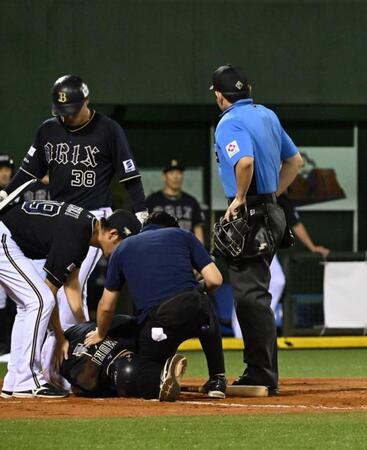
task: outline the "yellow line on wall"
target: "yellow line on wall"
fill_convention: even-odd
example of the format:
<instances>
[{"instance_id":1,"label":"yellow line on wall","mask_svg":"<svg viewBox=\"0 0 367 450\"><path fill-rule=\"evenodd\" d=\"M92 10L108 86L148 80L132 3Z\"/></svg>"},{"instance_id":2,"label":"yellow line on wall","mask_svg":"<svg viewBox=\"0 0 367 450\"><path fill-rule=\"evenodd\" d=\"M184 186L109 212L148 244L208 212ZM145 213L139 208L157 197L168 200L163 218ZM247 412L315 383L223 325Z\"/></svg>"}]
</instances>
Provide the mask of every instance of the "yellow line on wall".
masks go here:
<instances>
[{"instance_id":1,"label":"yellow line on wall","mask_svg":"<svg viewBox=\"0 0 367 450\"><path fill-rule=\"evenodd\" d=\"M279 337L277 340L278 348L283 349L298 349L327 348L362 348L367 347L367 336L321 336L313 337ZM223 350L243 350L243 343L242 339L234 338L223 338ZM184 351L201 350L201 345L198 339L191 339L184 342L179 348L179 350Z\"/></svg>"}]
</instances>

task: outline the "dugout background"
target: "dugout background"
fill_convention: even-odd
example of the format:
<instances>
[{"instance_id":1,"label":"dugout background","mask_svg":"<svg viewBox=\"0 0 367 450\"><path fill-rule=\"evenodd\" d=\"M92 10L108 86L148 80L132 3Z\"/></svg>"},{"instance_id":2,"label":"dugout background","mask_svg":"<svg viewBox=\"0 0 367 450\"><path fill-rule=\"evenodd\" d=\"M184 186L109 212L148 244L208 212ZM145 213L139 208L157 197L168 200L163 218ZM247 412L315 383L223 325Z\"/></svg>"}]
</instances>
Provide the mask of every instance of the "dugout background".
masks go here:
<instances>
[{"instance_id":1,"label":"dugout background","mask_svg":"<svg viewBox=\"0 0 367 450\"><path fill-rule=\"evenodd\" d=\"M217 111L208 88L212 71L220 64L229 62L244 66L253 82L255 99L273 107L298 145L320 145L320 141L344 145L350 141L354 123L359 126L359 167L358 182L359 204L359 249L367 249L367 180L364 173L367 162L367 27L367 2L354 0L251 0L62 0L2 0L0 19L0 91L1 151L14 155L19 163L30 144L37 127L50 113L49 89L56 78L64 73L77 72L86 79L91 91L91 100L103 112L112 115L124 125L140 166L160 165L175 154L186 164L204 166L204 192L209 193L209 127L216 122ZM347 213L306 212L302 218L315 240L338 250L351 250L351 221ZM337 223L337 234L327 231Z\"/></svg>"}]
</instances>

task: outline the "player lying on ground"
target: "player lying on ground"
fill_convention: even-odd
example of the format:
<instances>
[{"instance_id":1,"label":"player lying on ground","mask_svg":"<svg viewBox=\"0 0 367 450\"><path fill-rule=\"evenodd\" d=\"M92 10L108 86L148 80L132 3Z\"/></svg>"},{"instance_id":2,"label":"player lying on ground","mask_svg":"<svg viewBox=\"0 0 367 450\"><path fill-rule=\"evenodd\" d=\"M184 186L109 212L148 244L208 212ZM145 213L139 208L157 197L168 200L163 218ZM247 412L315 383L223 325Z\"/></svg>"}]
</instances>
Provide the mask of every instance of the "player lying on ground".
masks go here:
<instances>
[{"instance_id":1,"label":"player lying on ground","mask_svg":"<svg viewBox=\"0 0 367 450\"><path fill-rule=\"evenodd\" d=\"M135 317L118 315L113 318L110 327L106 336L100 343L87 347L84 343L87 334L96 328L96 322L87 322L73 326L65 332L65 336L69 343L68 359L64 360L61 366L61 375L70 382L74 394L82 396L104 397L109 396L134 397L143 397L145 392L158 392L161 401L172 400L174 396L164 394L177 387L186 366L186 359L180 355L175 355L167 360L163 366L152 365L149 371L141 371L145 361L138 355L134 353L136 346L137 322Z\"/></svg>"},{"instance_id":2,"label":"player lying on ground","mask_svg":"<svg viewBox=\"0 0 367 450\"><path fill-rule=\"evenodd\" d=\"M79 269L91 245L101 248L107 257L123 237L136 233L140 230L140 223L135 216L127 211L118 210L107 219L98 220L86 210L71 204L48 201L33 201L24 203L11 207L2 214L0 225L1 244L0 249L0 283L17 305L17 313L12 333L10 360L1 395L3 397L46 397L54 398L66 396L67 392L47 383L41 370L40 357L41 349L49 321L58 340L55 355L55 365L59 365L67 351L68 345L60 325L57 305L55 297L59 288L64 285L70 305L75 317L82 319L81 291L78 279ZM46 259L43 270L47 273L45 281L33 260Z\"/></svg>"},{"instance_id":3,"label":"player lying on ground","mask_svg":"<svg viewBox=\"0 0 367 450\"><path fill-rule=\"evenodd\" d=\"M221 274L200 241L190 232L180 229L176 219L165 212L151 214L145 223L142 232L122 242L112 255L109 262L104 292L97 309L97 329L89 334L85 340L86 345L94 345L105 339L113 317L122 286L127 282L138 314L138 337L137 352L144 362L144 366L141 370L148 377L151 369L158 371L168 358L173 356L182 342L193 337L199 337L207 359L210 378L206 385L206 391L209 396L223 398L225 394L224 362L221 337L218 322L207 294L199 290L200 286L193 273L193 268L203 276L206 291L212 291L223 283ZM147 385L141 395L146 398L156 398L159 394L158 387L152 388ZM171 391L173 401L178 397L179 390L176 385Z\"/></svg>"}]
</instances>

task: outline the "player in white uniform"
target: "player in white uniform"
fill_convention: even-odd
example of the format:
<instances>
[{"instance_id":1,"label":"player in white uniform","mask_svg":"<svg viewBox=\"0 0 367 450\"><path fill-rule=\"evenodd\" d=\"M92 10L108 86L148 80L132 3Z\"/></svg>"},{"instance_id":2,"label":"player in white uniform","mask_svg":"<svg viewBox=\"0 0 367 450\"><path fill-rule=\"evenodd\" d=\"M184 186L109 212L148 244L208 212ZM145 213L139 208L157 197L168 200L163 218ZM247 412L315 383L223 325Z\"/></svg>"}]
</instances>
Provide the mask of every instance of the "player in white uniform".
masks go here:
<instances>
[{"instance_id":1,"label":"player in white uniform","mask_svg":"<svg viewBox=\"0 0 367 450\"><path fill-rule=\"evenodd\" d=\"M61 363L68 350L68 344L59 323L55 297L59 288L64 286L71 304L76 311L80 300L80 286L78 282L79 269L91 245L102 248L107 257L111 253L112 245L121 239L139 231L141 225L134 215L126 211L118 210L107 219L98 220L85 209L64 202L46 201L34 201L19 204L10 208L2 214L0 225L0 282L17 305L17 313L12 334L11 354L7 374L4 381L1 397L44 397L55 398L67 396L67 392L48 383L41 368L40 361L41 348L50 319L57 338L56 362ZM32 260L45 260L44 270L47 275L44 282Z\"/></svg>"}]
</instances>

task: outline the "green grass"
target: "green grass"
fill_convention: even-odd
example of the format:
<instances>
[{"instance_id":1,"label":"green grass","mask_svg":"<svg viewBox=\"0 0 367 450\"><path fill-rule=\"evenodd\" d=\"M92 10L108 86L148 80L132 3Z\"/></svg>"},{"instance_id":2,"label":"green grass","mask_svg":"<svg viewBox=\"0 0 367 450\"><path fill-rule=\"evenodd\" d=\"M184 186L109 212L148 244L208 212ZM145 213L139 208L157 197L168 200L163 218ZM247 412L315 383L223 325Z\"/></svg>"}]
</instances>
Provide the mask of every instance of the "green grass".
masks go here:
<instances>
[{"instance_id":1,"label":"green grass","mask_svg":"<svg viewBox=\"0 0 367 450\"><path fill-rule=\"evenodd\" d=\"M281 377L367 377L367 349L331 349L329 350L283 350L279 351L279 365ZM188 363L187 377L206 377L207 372L205 358L202 352L186 352ZM242 351L226 351L225 354L226 367L228 376L237 376L242 373L244 366L242 360ZM0 364L0 378L4 377L6 370L6 364Z\"/></svg>"},{"instance_id":2,"label":"green grass","mask_svg":"<svg viewBox=\"0 0 367 450\"><path fill-rule=\"evenodd\" d=\"M145 449L149 450L160 449L201 449L246 449L255 450L280 449L284 450L305 449L350 449L357 450L366 448L367 414L362 413L346 414L306 414L279 414L248 416L143 418L76 420L56 420L50 421L32 420L2 421L0 428L0 448L19 449L117 449Z\"/></svg>"},{"instance_id":3,"label":"green grass","mask_svg":"<svg viewBox=\"0 0 367 450\"><path fill-rule=\"evenodd\" d=\"M281 377L367 377L367 349L334 349L326 350L283 350L279 351L279 368ZM187 352L188 364L187 377L201 377L206 376L206 364L204 355L200 352ZM225 351L225 357L226 367L228 376L237 376L241 374L244 368L241 351Z\"/></svg>"},{"instance_id":4,"label":"green grass","mask_svg":"<svg viewBox=\"0 0 367 450\"><path fill-rule=\"evenodd\" d=\"M357 450L366 448L367 422L367 413L337 413L267 414L234 416L226 415L225 409L222 416L202 417L157 417L92 419L4 420L0 421L0 449L85 449L154 450L175 449L191 449L209 450L221 449L278 450L324 449ZM367 366L366 349L344 349L342 350L295 350L278 352L281 377L367 377ZM201 352L187 352L188 364L187 377L205 377L207 373L205 359ZM243 371L242 351L226 351L225 356L228 376L238 376ZM5 364L0 364L0 378L5 374Z\"/></svg>"}]
</instances>

